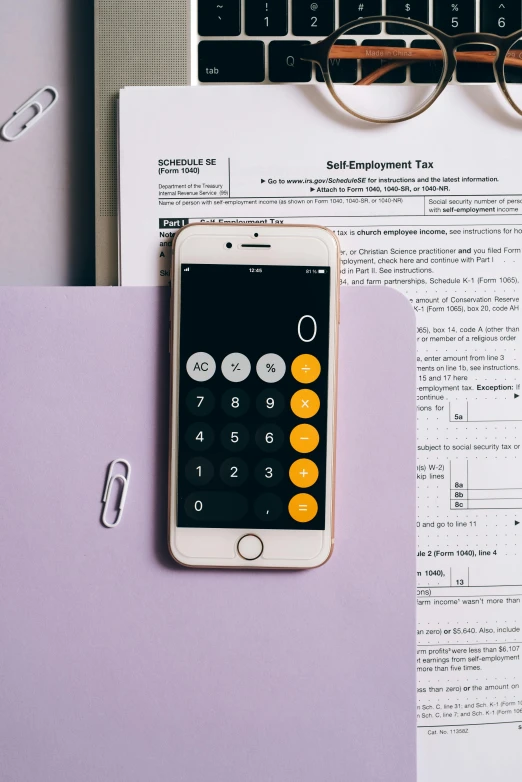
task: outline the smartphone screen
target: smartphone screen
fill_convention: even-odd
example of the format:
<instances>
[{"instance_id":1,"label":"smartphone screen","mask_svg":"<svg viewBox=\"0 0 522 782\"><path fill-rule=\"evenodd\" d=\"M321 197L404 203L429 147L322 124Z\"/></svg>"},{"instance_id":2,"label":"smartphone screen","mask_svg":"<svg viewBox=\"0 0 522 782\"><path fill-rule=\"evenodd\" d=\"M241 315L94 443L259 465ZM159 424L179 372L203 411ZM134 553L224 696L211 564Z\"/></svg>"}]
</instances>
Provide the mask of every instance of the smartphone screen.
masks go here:
<instances>
[{"instance_id":1,"label":"smartphone screen","mask_svg":"<svg viewBox=\"0 0 522 782\"><path fill-rule=\"evenodd\" d=\"M182 264L180 274L180 305L177 523L179 527L325 530L325 519L331 290L330 267L215 264Z\"/></svg>"}]
</instances>

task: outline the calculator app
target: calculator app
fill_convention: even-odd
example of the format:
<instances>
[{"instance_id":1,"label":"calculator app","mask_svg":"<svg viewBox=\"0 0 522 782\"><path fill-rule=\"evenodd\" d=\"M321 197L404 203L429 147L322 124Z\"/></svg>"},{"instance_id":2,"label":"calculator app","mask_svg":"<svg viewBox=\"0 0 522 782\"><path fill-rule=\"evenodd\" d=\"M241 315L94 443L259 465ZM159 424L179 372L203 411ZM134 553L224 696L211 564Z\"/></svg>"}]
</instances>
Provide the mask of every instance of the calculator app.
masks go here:
<instances>
[{"instance_id":1,"label":"calculator app","mask_svg":"<svg viewBox=\"0 0 522 782\"><path fill-rule=\"evenodd\" d=\"M327 405L329 345L330 267L189 264L181 266L181 286L178 447L178 526L183 527L279 529L325 529Z\"/></svg>"}]
</instances>

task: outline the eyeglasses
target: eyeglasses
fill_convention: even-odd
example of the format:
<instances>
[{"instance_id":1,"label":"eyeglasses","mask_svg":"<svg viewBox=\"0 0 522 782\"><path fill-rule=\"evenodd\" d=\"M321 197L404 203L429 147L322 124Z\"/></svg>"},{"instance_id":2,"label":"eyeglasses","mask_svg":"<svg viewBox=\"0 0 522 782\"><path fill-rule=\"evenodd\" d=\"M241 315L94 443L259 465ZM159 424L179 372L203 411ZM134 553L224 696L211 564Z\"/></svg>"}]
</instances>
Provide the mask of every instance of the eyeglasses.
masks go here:
<instances>
[{"instance_id":1,"label":"eyeglasses","mask_svg":"<svg viewBox=\"0 0 522 782\"><path fill-rule=\"evenodd\" d=\"M313 44L303 45L299 55L302 60L315 63L320 67L323 79L337 103L349 113L363 120L380 123L400 122L415 117L431 106L451 80L456 68L459 76L462 71L466 82L482 82L495 80L509 103L518 114L522 115L522 29L505 37L484 33L464 33L452 36L426 24L394 16L375 16L345 24L323 40ZM379 35L384 25L389 38L372 38L367 36Z\"/></svg>"}]
</instances>

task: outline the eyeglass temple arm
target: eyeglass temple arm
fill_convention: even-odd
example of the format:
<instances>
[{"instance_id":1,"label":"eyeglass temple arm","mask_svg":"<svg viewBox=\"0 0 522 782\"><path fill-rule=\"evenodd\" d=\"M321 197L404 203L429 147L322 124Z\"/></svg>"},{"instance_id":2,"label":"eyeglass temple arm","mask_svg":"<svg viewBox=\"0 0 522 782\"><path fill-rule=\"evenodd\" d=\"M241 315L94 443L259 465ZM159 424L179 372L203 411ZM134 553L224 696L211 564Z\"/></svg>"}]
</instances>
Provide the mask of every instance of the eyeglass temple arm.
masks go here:
<instances>
[{"instance_id":1,"label":"eyeglass temple arm","mask_svg":"<svg viewBox=\"0 0 522 782\"><path fill-rule=\"evenodd\" d=\"M358 81L355 85L360 86L372 84L382 76L399 67L424 61L443 61L443 52L439 49L435 49L353 46L333 45L329 53L329 59L342 59L381 60L391 57L390 61ZM496 51L471 52L467 51L457 51L455 54L457 61L480 63L493 63L497 57ZM508 54L505 60L506 65L522 67L522 59Z\"/></svg>"}]
</instances>

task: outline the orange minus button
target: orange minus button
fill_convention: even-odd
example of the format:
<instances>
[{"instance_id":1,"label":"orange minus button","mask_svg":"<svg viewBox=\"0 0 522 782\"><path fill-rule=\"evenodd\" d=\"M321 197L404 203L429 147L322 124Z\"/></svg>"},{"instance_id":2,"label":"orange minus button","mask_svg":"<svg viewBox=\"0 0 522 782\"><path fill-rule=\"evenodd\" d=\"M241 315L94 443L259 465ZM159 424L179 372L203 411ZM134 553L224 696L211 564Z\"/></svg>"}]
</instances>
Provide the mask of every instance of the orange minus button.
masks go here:
<instances>
[{"instance_id":1,"label":"orange minus button","mask_svg":"<svg viewBox=\"0 0 522 782\"><path fill-rule=\"evenodd\" d=\"M289 502L288 509L290 515L296 522L305 523L310 521L317 515L318 509L318 503L312 495L305 493L301 493L294 496Z\"/></svg>"},{"instance_id":2,"label":"orange minus button","mask_svg":"<svg viewBox=\"0 0 522 782\"><path fill-rule=\"evenodd\" d=\"M290 434L290 441L292 448L300 453L308 453L314 450L319 443L319 434L316 428L309 424L300 424L293 428Z\"/></svg>"}]
</instances>

